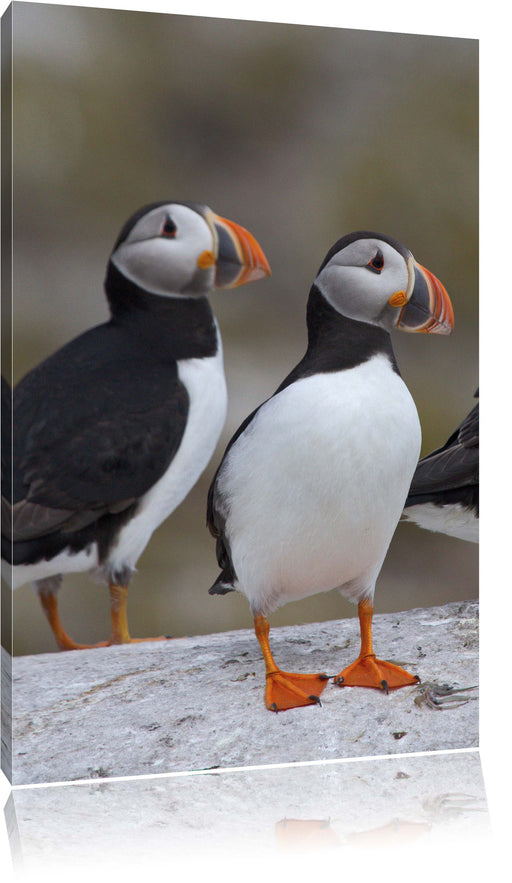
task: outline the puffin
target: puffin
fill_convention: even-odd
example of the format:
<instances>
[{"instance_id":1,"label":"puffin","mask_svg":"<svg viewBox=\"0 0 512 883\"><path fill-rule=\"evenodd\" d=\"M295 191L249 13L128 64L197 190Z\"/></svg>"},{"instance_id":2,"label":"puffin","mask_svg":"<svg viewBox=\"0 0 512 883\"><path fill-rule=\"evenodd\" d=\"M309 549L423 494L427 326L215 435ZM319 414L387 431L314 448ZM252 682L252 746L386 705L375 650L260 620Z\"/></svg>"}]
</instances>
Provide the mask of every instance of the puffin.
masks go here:
<instances>
[{"instance_id":1,"label":"puffin","mask_svg":"<svg viewBox=\"0 0 512 883\"><path fill-rule=\"evenodd\" d=\"M270 275L270 266L257 240L244 228L196 202L161 201L142 206L123 225L109 257L104 285L111 318L75 338L25 375L13 389L12 499L3 500L2 555L5 576L14 589L32 581L60 650L70 650L132 642L127 619L128 587L138 559L156 529L184 499L210 461L224 425L227 403L221 336L207 295L214 289L230 289ZM109 640L92 645L78 643L67 634L58 614L57 592L66 573L86 571L109 587L112 626Z\"/></svg>"},{"instance_id":2,"label":"puffin","mask_svg":"<svg viewBox=\"0 0 512 883\"><path fill-rule=\"evenodd\" d=\"M338 685L373 687L387 691L418 682L418 678L398 666L374 656L371 632L375 584L404 505L420 453L421 431L416 407L398 369L389 333L394 329L417 333L448 334L453 330L453 310L445 287L429 270L417 263L410 251L394 238L367 230L342 236L327 252L310 290L306 313L308 340L306 353L274 393L246 418L229 443L209 489L206 522L216 542L217 562L222 571L208 592L221 595L237 589L247 595L266 668L265 706L273 712L320 703L319 697L329 678L325 673L306 674L281 671L270 650L268 615L286 603L335 588L358 605L361 640L360 656L334 679Z\"/></svg>"},{"instance_id":3,"label":"puffin","mask_svg":"<svg viewBox=\"0 0 512 883\"><path fill-rule=\"evenodd\" d=\"M435 532L441 532L453 537L475 543L479 542L479 403L477 403L443 445L420 460L417 466L405 504L404 511L405 519L414 522L422 528ZM474 397L478 399L478 389Z\"/></svg>"}]
</instances>

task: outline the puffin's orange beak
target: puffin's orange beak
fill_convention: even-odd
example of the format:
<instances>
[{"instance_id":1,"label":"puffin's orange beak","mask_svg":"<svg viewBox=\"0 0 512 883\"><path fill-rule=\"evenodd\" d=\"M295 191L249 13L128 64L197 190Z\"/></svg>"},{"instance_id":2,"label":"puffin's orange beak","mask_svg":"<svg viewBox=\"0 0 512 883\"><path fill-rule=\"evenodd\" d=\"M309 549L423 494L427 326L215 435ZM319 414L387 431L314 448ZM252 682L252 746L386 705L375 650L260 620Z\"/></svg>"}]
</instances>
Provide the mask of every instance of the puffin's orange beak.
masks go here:
<instances>
[{"instance_id":1,"label":"puffin's orange beak","mask_svg":"<svg viewBox=\"0 0 512 883\"><path fill-rule=\"evenodd\" d=\"M446 290L440 281L428 270L417 262L411 257L408 262L409 276L409 282L406 302L400 312L396 327L404 331L441 334L450 334L454 327L454 315L452 305Z\"/></svg>"},{"instance_id":2,"label":"puffin's orange beak","mask_svg":"<svg viewBox=\"0 0 512 883\"><path fill-rule=\"evenodd\" d=\"M261 278L271 275L271 270L262 248L250 232L241 226L223 217L213 214L212 219L218 238L218 255L216 264L215 287L230 289Z\"/></svg>"}]
</instances>

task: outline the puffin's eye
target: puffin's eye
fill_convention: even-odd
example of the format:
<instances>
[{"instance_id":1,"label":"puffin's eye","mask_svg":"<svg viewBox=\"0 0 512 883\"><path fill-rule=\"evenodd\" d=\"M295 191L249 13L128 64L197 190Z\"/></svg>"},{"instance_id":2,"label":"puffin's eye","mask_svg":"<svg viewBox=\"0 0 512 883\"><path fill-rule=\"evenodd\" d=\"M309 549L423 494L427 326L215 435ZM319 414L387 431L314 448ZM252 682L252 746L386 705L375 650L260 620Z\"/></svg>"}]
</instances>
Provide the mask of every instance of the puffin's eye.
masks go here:
<instances>
[{"instance_id":1,"label":"puffin's eye","mask_svg":"<svg viewBox=\"0 0 512 883\"><path fill-rule=\"evenodd\" d=\"M368 268L374 272L380 273L384 266L384 258L381 250L379 248L375 255L372 259L367 265Z\"/></svg>"},{"instance_id":2,"label":"puffin's eye","mask_svg":"<svg viewBox=\"0 0 512 883\"><path fill-rule=\"evenodd\" d=\"M168 238L175 238L177 230L177 226L169 215L167 215L164 224L162 228L161 235Z\"/></svg>"}]
</instances>

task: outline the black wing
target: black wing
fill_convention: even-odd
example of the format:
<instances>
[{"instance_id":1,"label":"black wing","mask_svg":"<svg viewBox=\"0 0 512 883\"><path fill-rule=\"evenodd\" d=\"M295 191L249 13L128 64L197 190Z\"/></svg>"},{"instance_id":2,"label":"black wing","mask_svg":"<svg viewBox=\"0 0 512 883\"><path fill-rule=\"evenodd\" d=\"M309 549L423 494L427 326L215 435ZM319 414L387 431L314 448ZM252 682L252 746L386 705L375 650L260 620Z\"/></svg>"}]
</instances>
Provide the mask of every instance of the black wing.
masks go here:
<instances>
[{"instance_id":1,"label":"black wing","mask_svg":"<svg viewBox=\"0 0 512 883\"><path fill-rule=\"evenodd\" d=\"M210 485L207 498L207 526L211 534L216 540L216 555L218 564L222 571L215 583L209 590L209 594L223 594L234 590L233 585L237 578L231 558L229 546L224 530L225 526L225 519L222 492L218 484L218 479L227 455L232 446L252 421L261 406L260 405L243 421L230 440L227 446L219 466Z\"/></svg>"},{"instance_id":2,"label":"black wing","mask_svg":"<svg viewBox=\"0 0 512 883\"><path fill-rule=\"evenodd\" d=\"M28 374L14 390L13 415L14 425L12 535L14 542L30 540L59 531L69 532L82 529L107 513L118 513L128 508L163 475L179 447L185 428L189 403L187 391L179 379L175 361L156 361L144 347L127 347L110 322L75 339Z\"/></svg>"},{"instance_id":3,"label":"black wing","mask_svg":"<svg viewBox=\"0 0 512 883\"><path fill-rule=\"evenodd\" d=\"M447 493L461 489L478 487L479 477L479 405L477 404L443 446L420 460L413 478L405 507L432 500L441 493Z\"/></svg>"}]
</instances>

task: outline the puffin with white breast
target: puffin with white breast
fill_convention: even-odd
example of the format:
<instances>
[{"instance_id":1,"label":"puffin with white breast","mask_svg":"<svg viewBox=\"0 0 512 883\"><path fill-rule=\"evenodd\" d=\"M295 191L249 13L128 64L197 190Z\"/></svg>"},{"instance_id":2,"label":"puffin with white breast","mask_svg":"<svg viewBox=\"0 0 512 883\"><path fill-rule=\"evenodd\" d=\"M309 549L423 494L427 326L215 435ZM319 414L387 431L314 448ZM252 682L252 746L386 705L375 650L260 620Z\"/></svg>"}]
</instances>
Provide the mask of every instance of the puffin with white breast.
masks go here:
<instances>
[{"instance_id":1,"label":"puffin with white breast","mask_svg":"<svg viewBox=\"0 0 512 883\"><path fill-rule=\"evenodd\" d=\"M363 230L344 236L328 251L311 288L307 308L308 347L304 356L275 392L243 422L229 444L209 490L207 522L217 542L217 559L222 571L209 592L216 595L238 590L247 594L266 667L265 705L273 712L317 703L328 679L325 674L299 674L280 671L270 651L268 614L288 602L336 588L358 605L362 645L358 658L334 679L339 685L374 687L389 690L415 683L418 679L398 666L374 657L371 629L375 583L400 516L419 457L421 433L417 410L397 367L389 332L395 328L411 332L449 334L453 328L453 311L445 288L434 275L416 262L409 250L391 237Z\"/></svg>"},{"instance_id":2,"label":"puffin with white breast","mask_svg":"<svg viewBox=\"0 0 512 883\"><path fill-rule=\"evenodd\" d=\"M270 269L261 247L249 232L198 203L162 201L141 207L124 225L110 255L104 287L111 313L110 320L77 337L29 372L13 390L12 492L9 500L3 500L2 551L6 577L15 588L30 581L34 583L60 650L85 648L70 638L60 621L56 595L64 573L90 571L110 586L112 628L109 640L93 646L131 642L126 613L128 586L137 561L156 527L181 503L208 464L224 425L227 401L220 333L207 296L215 288L231 288L270 274Z\"/></svg>"}]
</instances>

